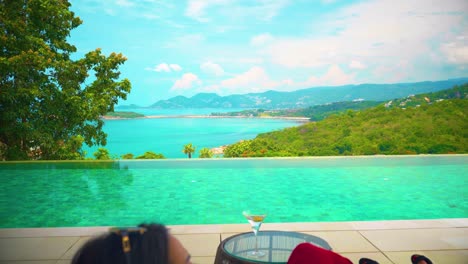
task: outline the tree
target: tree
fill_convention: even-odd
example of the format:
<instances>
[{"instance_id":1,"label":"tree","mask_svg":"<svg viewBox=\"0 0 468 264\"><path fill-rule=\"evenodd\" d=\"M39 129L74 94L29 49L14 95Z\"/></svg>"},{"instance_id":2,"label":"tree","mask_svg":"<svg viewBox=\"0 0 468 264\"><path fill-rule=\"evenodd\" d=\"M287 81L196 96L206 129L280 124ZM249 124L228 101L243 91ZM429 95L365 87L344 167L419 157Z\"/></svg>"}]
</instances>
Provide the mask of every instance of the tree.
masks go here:
<instances>
[{"instance_id":1,"label":"tree","mask_svg":"<svg viewBox=\"0 0 468 264\"><path fill-rule=\"evenodd\" d=\"M165 159L164 155L156 153L149 151L146 152L142 155L136 157L135 159Z\"/></svg>"},{"instance_id":2,"label":"tree","mask_svg":"<svg viewBox=\"0 0 468 264\"><path fill-rule=\"evenodd\" d=\"M134 157L135 156L131 153L129 153L122 155L121 158L124 159L133 159Z\"/></svg>"},{"instance_id":3,"label":"tree","mask_svg":"<svg viewBox=\"0 0 468 264\"><path fill-rule=\"evenodd\" d=\"M110 154L108 150L105 148L97 148L99 149L95 152L93 154L97 161L98 160L111 160Z\"/></svg>"},{"instance_id":4,"label":"tree","mask_svg":"<svg viewBox=\"0 0 468 264\"><path fill-rule=\"evenodd\" d=\"M245 157L250 152L254 152L251 150L251 146L252 140L243 140L228 146L224 151L224 157Z\"/></svg>"},{"instance_id":5,"label":"tree","mask_svg":"<svg viewBox=\"0 0 468 264\"><path fill-rule=\"evenodd\" d=\"M119 99L125 99L131 88L130 82L126 79L120 80L119 66L127 59L121 54L112 53L108 56L103 55L100 49L89 52L82 58L72 60L71 55L76 51L76 47L66 41L72 31L83 22L69 10L70 4L67 0L25 0L23 1L0 1L0 88L0 142L4 148L5 159L68 159L72 157L82 158L81 145L77 148L76 143L80 141L89 145L106 145L106 135L102 130L103 122L99 117L112 111Z\"/></svg>"},{"instance_id":6,"label":"tree","mask_svg":"<svg viewBox=\"0 0 468 264\"><path fill-rule=\"evenodd\" d=\"M213 153L210 149L206 148L202 148L199 152L199 158L211 158L213 157Z\"/></svg>"},{"instance_id":7,"label":"tree","mask_svg":"<svg viewBox=\"0 0 468 264\"><path fill-rule=\"evenodd\" d=\"M192 155L196 150L196 148L191 144L193 143L189 143L189 144L184 145L184 149L182 150L184 154L188 155L189 160L190 159Z\"/></svg>"}]
</instances>

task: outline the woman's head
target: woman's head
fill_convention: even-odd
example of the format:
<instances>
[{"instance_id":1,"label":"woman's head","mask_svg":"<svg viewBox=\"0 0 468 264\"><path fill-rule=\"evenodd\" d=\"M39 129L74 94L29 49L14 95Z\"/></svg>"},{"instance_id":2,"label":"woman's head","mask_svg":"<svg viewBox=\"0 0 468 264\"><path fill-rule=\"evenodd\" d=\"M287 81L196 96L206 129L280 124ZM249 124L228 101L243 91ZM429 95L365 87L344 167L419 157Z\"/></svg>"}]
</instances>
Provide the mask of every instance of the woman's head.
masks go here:
<instances>
[{"instance_id":1,"label":"woman's head","mask_svg":"<svg viewBox=\"0 0 468 264\"><path fill-rule=\"evenodd\" d=\"M176 238L169 234L167 230L163 225L155 224L142 224L135 228L114 228L108 233L90 240L76 253L71 264L113 263L118 264L181 264L190 263L190 256L183 246Z\"/></svg>"}]
</instances>

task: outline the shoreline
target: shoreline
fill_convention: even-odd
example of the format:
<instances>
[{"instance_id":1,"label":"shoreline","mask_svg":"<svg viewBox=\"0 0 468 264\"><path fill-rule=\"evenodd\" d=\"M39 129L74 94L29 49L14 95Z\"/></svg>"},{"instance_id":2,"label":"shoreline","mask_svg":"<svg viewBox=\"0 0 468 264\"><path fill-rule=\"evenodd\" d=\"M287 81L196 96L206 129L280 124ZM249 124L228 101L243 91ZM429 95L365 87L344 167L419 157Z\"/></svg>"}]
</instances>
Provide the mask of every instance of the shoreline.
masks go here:
<instances>
[{"instance_id":1,"label":"shoreline","mask_svg":"<svg viewBox=\"0 0 468 264\"><path fill-rule=\"evenodd\" d=\"M309 118L305 117L299 117L277 116L266 116L260 117L238 116L222 116L200 115L149 115L149 116L130 118L119 117L107 116L102 116L101 119L106 120L117 120L140 119L151 119L184 118L194 118L192 119L199 118L217 119L224 118L234 118L255 119L274 119L289 120L293 120L303 122L309 122L310 120Z\"/></svg>"}]
</instances>

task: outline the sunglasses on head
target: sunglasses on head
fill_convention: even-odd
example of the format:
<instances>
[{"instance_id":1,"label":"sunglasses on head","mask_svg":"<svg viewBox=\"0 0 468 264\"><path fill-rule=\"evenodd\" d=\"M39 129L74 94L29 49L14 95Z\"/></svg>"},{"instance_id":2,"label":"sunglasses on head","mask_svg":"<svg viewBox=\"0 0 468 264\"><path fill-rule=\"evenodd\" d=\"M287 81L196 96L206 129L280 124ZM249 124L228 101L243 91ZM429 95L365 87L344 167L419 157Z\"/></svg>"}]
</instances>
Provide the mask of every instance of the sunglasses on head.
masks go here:
<instances>
[{"instance_id":1,"label":"sunglasses on head","mask_svg":"<svg viewBox=\"0 0 468 264\"><path fill-rule=\"evenodd\" d=\"M147 230L143 227L114 227L109 229L109 232L121 236L122 241L122 245L123 251L126 257L126 260L127 264L131 264L131 258L130 254L131 250L131 246L129 236L129 234L134 233L139 233L140 235L144 234Z\"/></svg>"}]
</instances>

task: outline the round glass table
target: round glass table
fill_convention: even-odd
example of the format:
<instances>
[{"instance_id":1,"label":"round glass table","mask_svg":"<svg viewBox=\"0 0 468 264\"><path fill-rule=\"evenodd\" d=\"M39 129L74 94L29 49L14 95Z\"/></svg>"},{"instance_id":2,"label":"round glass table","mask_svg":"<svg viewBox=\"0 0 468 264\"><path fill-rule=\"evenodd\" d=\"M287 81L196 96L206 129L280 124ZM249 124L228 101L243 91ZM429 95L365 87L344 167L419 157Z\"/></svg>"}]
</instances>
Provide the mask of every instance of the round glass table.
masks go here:
<instances>
[{"instance_id":1,"label":"round glass table","mask_svg":"<svg viewBox=\"0 0 468 264\"><path fill-rule=\"evenodd\" d=\"M260 231L258 234L258 249L266 253L266 255L262 257L254 257L247 254L247 253L255 248L255 235L251 232L243 233L229 237L222 241L218 247L218 248L215 260L215 264L227 264L250 263L286 263L291 253L296 246L301 243L307 242L326 249L331 250L330 245L324 240L316 236L296 232L280 231Z\"/></svg>"}]
</instances>

